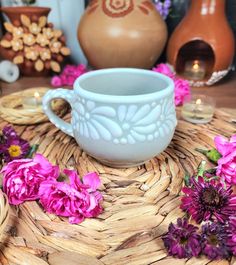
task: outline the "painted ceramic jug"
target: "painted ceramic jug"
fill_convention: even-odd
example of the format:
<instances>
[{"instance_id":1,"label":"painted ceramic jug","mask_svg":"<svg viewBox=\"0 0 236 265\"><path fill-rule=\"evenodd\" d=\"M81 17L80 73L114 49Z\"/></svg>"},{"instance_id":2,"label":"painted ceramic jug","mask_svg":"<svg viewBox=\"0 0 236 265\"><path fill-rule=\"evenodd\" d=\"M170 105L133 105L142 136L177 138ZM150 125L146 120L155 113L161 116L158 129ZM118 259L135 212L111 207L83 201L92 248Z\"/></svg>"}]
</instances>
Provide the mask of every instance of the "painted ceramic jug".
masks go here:
<instances>
[{"instance_id":1,"label":"painted ceramic jug","mask_svg":"<svg viewBox=\"0 0 236 265\"><path fill-rule=\"evenodd\" d=\"M166 25L151 0L92 0L81 19L78 30L78 38L81 46L91 66L97 69L119 67L151 68L154 65L161 53L165 45L167 38L167 32Z\"/></svg>"},{"instance_id":2,"label":"painted ceramic jug","mask_svg":"<svg viewBox=\"0 0 236 265\"><path fill-rule=\"evenodd\" d=\"M232 63L235 50L234 42L234 36L231 28L230 27L225 14L225 0L192 0L189 11L174 31L169 41L167 51L167 60L174 68L178 74L182 75L187 61L204 62L204 72L202 76L199 80L190 80L191 85L198 86L209 85L213 84L225 76L229 71ZM194 66L199 66L193 64L193 70L194 71L198 71Z\"/></svg>"}]
</instances>

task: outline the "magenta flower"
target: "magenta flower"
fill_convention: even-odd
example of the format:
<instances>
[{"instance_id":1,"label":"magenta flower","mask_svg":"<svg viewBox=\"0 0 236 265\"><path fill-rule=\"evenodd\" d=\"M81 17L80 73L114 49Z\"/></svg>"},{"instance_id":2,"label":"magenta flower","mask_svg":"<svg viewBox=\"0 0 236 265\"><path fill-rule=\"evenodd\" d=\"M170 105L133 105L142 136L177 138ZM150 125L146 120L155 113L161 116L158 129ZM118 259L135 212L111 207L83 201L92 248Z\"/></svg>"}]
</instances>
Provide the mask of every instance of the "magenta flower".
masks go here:
<instances>
[{"instance_id":1,"label":"magenta flower","mask_svg":"<svg viewBox=\"0 0 236 265\"><path fill-rule=\"evenodd\" d=\"M225 226L219 223L208 223L202 226L201 242L202 246L202 253L206 255L210 260L224 259L228 259L230 256L230 248L227 244L228 238L227 230L227 226Z\"/></svg>"},{"instance_id":2,"label":"magenta flower","mask_svg":"<svg viewBox=\"0 0 236 265\"><path fill-rule=\"evenodd\" d=\"M161 73L165 75L171 77L169 78L174 78L174 74L175 75L172 71L170 67L169 68L168 64L161 63L163 64L158 64L157 66L152 69L155 72Z\"/></svg>"},{"instance_id":3,"label":"magenta flower","mask_svg":"<svg viewBox=\"0 0 236 265\"><path fill-rule=\"evenodd\" d=\"M187 219L181 219L179 218L176 225L172 223L169 225L167 234L165 234L162 238L162 239L167 250L169 255L179 258L187 258L196 257L201 253L200 237L197 233L198 228L188 223Z\"/></svg>"},{"instance_id":4,"label":"magenta flower","mask_svg":"<svg viewBox=\"0 0 236 265\"><path fill-rule=\"evenodd\" d=\"M61 87L62 86L62 82L60 77L59 76L56 76L52 77L51 81L51 85L54 87Z\"/></svg>"},{"instance_id":5,"label":"magenta flower","mask_svg":"<svg viewBox=\"0 0 236 265\"><path fill-rule=\"evenodd\" d=\"M11 126L5 126L2 132L3 134L3 140L0 144L0 151L3 158L5 162L8 162L13 160L16 159L24 158L29 153L30 147L29 143L27 141L20 138L15 131Z\"/></svg>"},{"instance_id":6,"label":"magenta flower","mask_svg":"<svg viewBox=\"0 0 236 265\"><path fill-rule=\"evenodd\" d=\"M39 194L38 193L40 184L46 180L53 179L57 179L59 175L59 167L51 165L47 159L40 154L36 154L33 159L25 159L15 160L11 162L4 166L1 172L3 175L3 191L7 194L10 204L17 205L22 203L25 201L35 200L39 198Z\"/></svg>"},{"instance_id":7,"label":"magenta flower","mask_svg":"<svg viewBox=\"0 0 236 265\"><path fill-rule=\"evenodd\" d=\"M100 204L102 197L101 193L96 190L100 185L100 181L99 176L95 173L90 173L83 177L83 184L80 180L76 172L72 170L64 170L64 173L70 178L70 183L60 182L53 180L46 181L42 183L39 190L40 200L41 204L47 212L55 214L59 216L69 217L69 222L76 224L82 222L86 218L95 217L99 215L103 210Z\"/></svg>"},{"instance_id":8,"label":"magenta flower","mask_svg":"<svg viewBox=\"0 0 236 265\"><path fill-rule=\"evenodd\" d=\"M189 187L185 187L181 190L186 194L182 197L182 202L180 208L188 213L197 223L201 223L203 221L216 220L222 223L228 220L231 215L235 215L236 209L236 195L232 195L232 190L229 186L226 190L222 183L216 182L215 180L205 181L202 177L198 177L197 181L194 177L190 180L192 185Z\"/></svg>"},{"instance_id":9,"label":"magenta flower","mask_svg":"<svg viewBox=\"0 0 236 265\"><path fill-rule=\"evenodd\" d=\"M228 240L227 244L234 256L236 256L236 216L231 216L230 219L228 229Z\"/></svg>"},{"instance_id":10,"label":"magenta flower","mask_svg":"<svg viewBox=\"0 0 236 265\"><path fill-rule=\"evenodd\" d=\"M87 72L86 66L82 64L78 65L66 65L62 72L59 76L54 76L51 81L52 86L56 87L67 86L73 86L74 83L77 78L81 75Z\"/></svg>"},{"instance_id":11,"label":"magenta flower","mask_svg":"<svg viewBox=\"0 0 236 265\"><path fill-rule=\"evenodd\" d=\"M182 105L186 97L190 95L190 86L188 81L179 78L175 78L174 80L175 90L174 88L175 94L175 105L178 106Z\"/></svg>"},{"instance_id":12,"label":"magenta flower","mask_svg":"<svg viewBox=\"0 0 236 265\"><path fill-rule=\"evenodd\" d=\"M151 69L156 72L161 73L171 78L174 82L175 88L174 87L175 97L175 105L177 106L182 105L186 97L190 95L190 86L188 81L183 79L177 78L175 74L167 64L160 64L155 67L155 68Z\"/></svg>"},{"instance_id":13,"label":"magenta flower","mask_svg":"<svg viewBox=\"0 0 236 265\"><path fill-rule=\"evenodd\" d=\"M227 141L224 137L220 136L215 137L215 142L216 148L218 151L222 156L218 161L217 171L217 175L221 177L222 181L225 182L230 185L234 184L235 186L236 182L236 135L233 135L230 140L231 141Z\"/></svg>"}]
</instances>

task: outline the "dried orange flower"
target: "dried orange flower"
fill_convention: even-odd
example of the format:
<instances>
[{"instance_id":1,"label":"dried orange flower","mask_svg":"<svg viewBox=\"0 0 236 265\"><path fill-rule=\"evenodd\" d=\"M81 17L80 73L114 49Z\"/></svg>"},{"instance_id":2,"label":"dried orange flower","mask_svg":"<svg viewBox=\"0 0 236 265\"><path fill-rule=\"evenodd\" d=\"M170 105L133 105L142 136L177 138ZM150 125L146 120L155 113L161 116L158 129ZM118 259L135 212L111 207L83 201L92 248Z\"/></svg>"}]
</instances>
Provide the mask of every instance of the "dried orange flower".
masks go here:
<instances>
[{"instance_id":1,"label":"dried orange flower","mask_svg":"<svg viewBox=\"0 0 236 265\"><path fill-rule=\"evenodd\" d=\"M43 28L43 34L49 39L50 39L54 37L54 33L52 29L50 28Z\"/></svg>"},{"instance_id":2,"label":"dried orange flower","mask_svg":"<svg viewBox=\"0 0 236 265\"><path fill-rule=\"evenodd\" d=\"M39 34L41 32L41 28L37 25L39 24L33 23L29 26L29 28L30 32L35 35Z\"/></svg>"},{"instance_id":3,"label":"dried orange flower","mask_svg":"<svg viewBox=\"0 0 236 265\"><path fill-rule=\"evenodd\" d=\"M21 27L15 27L14 26L13 31L12 33L14 38L22 38L24 33L23 28Z\"/></svg>"},{"instance_id":4,"label":"dried orange flower","mask_svg":"<svg viewBox=\"0 0 236 265\"><path fill-rule=\"evenodd\" d=\"M13 39L11 42L12 49L17 52L18 51L22 50L23 48L23 41L20 39Z\"/></svg>"},{"instance_id":5,"label":"dried orange flower","mask_svg":"<svg viewBox=\"0 0 236 265\"><path fill-rule=\"evenodd\" d=\"M55 42L50 43L50 50L54 53L59 53L60 51L61 46L62 48L62 43L58 41L53 41Z\"/></svg>"},{"instance_id":6,"label":"dried orange flower","mask_svg":"<svg viewBox=\"0 0 236 265\"><path fill-rule=\"evenodd\" d=\"M17 55L17 56L13 58L13 63L16 64L20 64L24 62L24 57L21 55Z\"/></svg>"},{"instance_id":7,"label":"dried orange flower","mask_svg":"<svg viewBox=\"0 0 236 265\"><path fill-rule=\"evenodd\" d=\"M48 44L49 46L50 41L48 39L46 35L39 33L41 34L38 34L36 38L36 42L42 46L43 47L47 46Z\"/></svg>"},{"instance_id":8,"label":"dried orange flower","mask_svg":"<svg viewBox=\"0 0 236 265\"><path fill-rule=\"evenodd\" d=\"M51 58L51 53L49 49L44 48L38 53L40 54L40 58L44 61L52 59Z\"/></svg>"},{"instance_id":9,"label":"dried orange flower","mask_svg":"<svg viewBox=\"0 0 236 265\"><path fill-rule=\"evenodd\" d=\"M29 33L30 34L24 34L23 39L24 44L25 44L29 46L33 46L31 45L35 44L36 40L34 36L33 35Z\"/></svg>"},{"instance_id":10,"label":"dried orange flower","mask_svg":"<svg viewBox=\"0 0 236 265\"><path fill-rule=\"evenodd\" d=\"M35 46L31 47L25 47L24 51L25 53L25 57L30 60L35 61L37 60L39 56L39 52L37 50Z\"/></svg>"}]
</instances>

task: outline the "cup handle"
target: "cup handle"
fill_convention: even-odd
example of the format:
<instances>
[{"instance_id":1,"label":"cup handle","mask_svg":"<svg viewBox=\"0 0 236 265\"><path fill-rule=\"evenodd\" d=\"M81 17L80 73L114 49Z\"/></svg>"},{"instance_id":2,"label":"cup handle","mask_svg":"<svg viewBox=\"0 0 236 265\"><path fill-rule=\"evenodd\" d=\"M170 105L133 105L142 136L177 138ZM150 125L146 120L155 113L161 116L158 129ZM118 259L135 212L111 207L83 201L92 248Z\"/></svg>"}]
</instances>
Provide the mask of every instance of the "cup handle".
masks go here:
<instances>
[{"instance_id":1,"label":"cup handle","mask_svg":"<svg viewBox=\"0 0 236 265\"><path fill-rule=\"evenodd\" d=\"M52 110L51 106L51 102L53 99L57 99L60 98L66 100L71 106L72 108L74 96L74 91L60 88L60 89L53 90L49 90L44 96L42 101L43 105L43 109L44 113L48 116L49 120L57 127L65 133L73 137L74 137L72 126L70 123L66 122L57 116Z\"/></svg>"}]
</instances>

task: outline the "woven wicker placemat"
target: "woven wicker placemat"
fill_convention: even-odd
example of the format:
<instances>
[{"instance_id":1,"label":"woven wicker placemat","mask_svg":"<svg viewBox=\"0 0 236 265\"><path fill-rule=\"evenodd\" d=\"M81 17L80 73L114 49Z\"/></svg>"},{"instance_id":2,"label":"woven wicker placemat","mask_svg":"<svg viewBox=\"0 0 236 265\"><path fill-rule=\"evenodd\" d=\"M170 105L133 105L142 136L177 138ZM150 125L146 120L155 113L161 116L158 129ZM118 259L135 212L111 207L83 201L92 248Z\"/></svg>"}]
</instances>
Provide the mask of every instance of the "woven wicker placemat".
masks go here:
<instances>
[{"instance_id":1,"label":"woven wicker placemat","mask_svg":"<svg viewBox=\"0 0 236 265\"><path fill-rule=\"evenodd\" d=\"M45 123L34 126L15 126L18 133L33 144L39 144L39 152L45 155L52 163L59 164L62 169L66 167L75 167L81 176L90 171L96 171L100 174L102 181L101 191L104 197L104 213L96 219L87 219L79 225L70 225L67 219L44 213L40 206L37 202L28 202L16 207L11 207L10 221L0 250L0 260L2 264L57 265L117 265L121 264L132 265L162 264L173 265L184 264L188 265L199 264L230 264L225 261L211 262L203 257L198 259L178 260L168 257L162 243L161 236L167 229L169 223L184 215L179 208L180 200L179 196L185 172L192 174L204 156L193 150L197 148L209 148L214 145L213 140L215 136L220 134L228 137L236 133L236 124L232 120L232 114L223 110L217 110L212 122L206 125L193 125L180 119L173 140L167 149L162 154L148 162L143 166L125 169L115 169L104 166L85 154L78 146L74 140L57 129L50 123ZM6 125L6 121L0 120L0 130ZM236 264L236 258L229 263ZM69 121L69 114L65 118Z\"/></svg>"}]
</instances>

